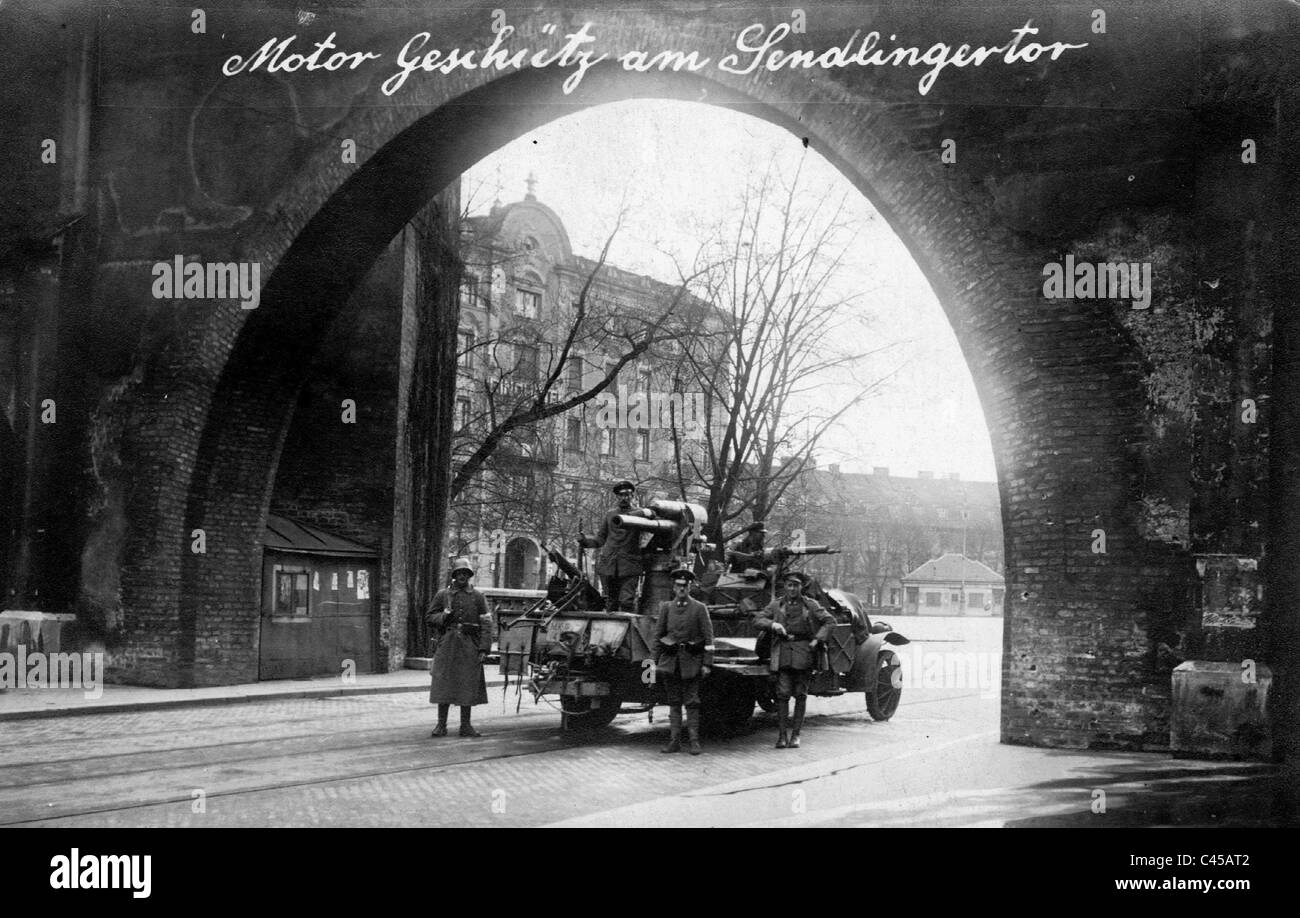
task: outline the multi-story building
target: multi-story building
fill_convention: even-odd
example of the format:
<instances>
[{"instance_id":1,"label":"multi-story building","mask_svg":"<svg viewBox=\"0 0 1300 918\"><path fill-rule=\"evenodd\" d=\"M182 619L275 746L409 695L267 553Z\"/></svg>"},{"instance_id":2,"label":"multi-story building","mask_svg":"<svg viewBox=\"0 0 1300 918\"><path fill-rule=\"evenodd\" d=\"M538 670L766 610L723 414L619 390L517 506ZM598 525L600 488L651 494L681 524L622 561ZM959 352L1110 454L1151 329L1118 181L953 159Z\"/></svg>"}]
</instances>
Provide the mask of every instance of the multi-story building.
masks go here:
<instances>
[{"instance_id":1,"label":"multi-story building","mask_svg":"<svg viewBox=\"0 0 1300 918\"><path fill-rule=\"evenodd\" d=\"M800 537L809 544L828 544L840 549L840 554L812 557L805 567L827 584L856 592L872 607L902 607L906 601L903 578L929 560L951 553L962 555L999 574L1003 568L1003 539L997 483L961 480L955 473L940 478L923 471L915 478L891 475L887 468L877 467L872 474L841 472L836 464L807 473L787 491L782 503L769 520L769 545L787 544L792 537Z\"/></svg>"},{"instance_id":2,"label":"multi-story building","mask_svg":"<svg viewBox=\"0 0 1300 918\"><path fill-rule=\"evenodd\" d=\"M614 374L611 385L595 397L555 415L514 428L502 435L480 472L467 481L452 498L447 552L475 560L480 587L538 588L548 577L547 546L574 557L578 532L594 533L612 502L611 484L625 478L638 485L638 500L681 496L673 485L676 449L695 450L706 420L698 391L678 371L676 336L720 327L712 307L680 288L574 254L559 215L536 199L531 187L523 201L493 207L489 214L468 219L461 239L465 272L462 286L454 470L459 470L511 414L530 408L559 406ZM629 359L638 341L656 339Z\"/></svg>"}]
</instances>

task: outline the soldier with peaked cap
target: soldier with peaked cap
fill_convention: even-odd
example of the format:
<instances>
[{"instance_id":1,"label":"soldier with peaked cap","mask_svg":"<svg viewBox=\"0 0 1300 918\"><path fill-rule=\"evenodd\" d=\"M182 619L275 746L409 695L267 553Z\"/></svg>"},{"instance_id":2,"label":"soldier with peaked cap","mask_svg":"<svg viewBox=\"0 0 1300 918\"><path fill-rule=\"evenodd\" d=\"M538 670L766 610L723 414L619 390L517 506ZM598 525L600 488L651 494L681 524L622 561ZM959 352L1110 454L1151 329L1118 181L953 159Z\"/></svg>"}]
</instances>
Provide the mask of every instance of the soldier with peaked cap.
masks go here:
<instances>
[{"instance_id":1,"label":"soldier with peaked cap","mask_svg":"<svg viewBox=\"0 0 1300 918\"><path fill-rule=\"evenodd\" d=\"M755 623L756 629L772 634L772 643L769 667L776 676L779 733L776 748L797 748L800 744L800 732L805 712L809 678L814 662L817 648L828 639L835 622L834 616L802 592L807 577L799 571L790 571L783 578L784 596L774 600L761 612ZM792 729L787 734L789 698L796 698Z\"/></svg>"},{"instance_id":2,"label":"soldier with peaked cap","mask_svg":"<svg viewBox=\"0 0 1300 918\"><path fill-rule=\"evenodd\" d=\"M482 659L483 640L490 640L491 618L484 595L475 590L470 582L474 571L467 558L458 558L452 564L452 584L436 594L426 614L426 621L440 637L431 665L430 703L438 704L438 722L431 736L446 736L449 710L452 705L460 706L460 735L464 737L480 736L471 723L471 706L488 703Z\"/></svg>"},{"instance_id":3,"label":"soldier with peaked cap","mask_svg":"<svg viewBox=\"0 0 1300 918\"><path fill-rule=\"evenodd\" d=\"M670 706L670 740L663 753L675 753L681 750L682 710L685 706L690 755L701 754L699 738L700 710L700 684L709 673L713 662L713 630L707 607L689 596L689 588L696 576L688 569L678 569L672 573L673 598L660 603L654 644L652 650L655 659L657 676L664 679Z\"/></svg>"},{"instance_id":4,"label":"soldier with peaked cap","mask_svg":"<svg viewBox=\"0 0 1300 918\"><path fill-rule=\"evenodd\" d=\"M644 570L641 552L640 531L617 525L613 520L617 515L631 511L635 487L631 481L619 481L612 489L618 502L616 507L607 512L596 537L582 537L579 541L583 547L600 549L595 569L602 581L608 609L612 611L634 611L637 583Z\"/></svg>"}]
</instances>

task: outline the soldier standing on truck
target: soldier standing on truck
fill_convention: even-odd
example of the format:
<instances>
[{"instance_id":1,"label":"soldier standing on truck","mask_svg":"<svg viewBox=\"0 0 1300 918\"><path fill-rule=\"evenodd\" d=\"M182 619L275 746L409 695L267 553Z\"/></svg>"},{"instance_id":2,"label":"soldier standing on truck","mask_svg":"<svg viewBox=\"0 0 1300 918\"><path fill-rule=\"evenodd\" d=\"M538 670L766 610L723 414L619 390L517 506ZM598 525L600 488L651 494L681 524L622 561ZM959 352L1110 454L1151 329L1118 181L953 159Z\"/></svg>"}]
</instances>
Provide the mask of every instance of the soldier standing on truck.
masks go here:
<instances>
[{"instance_id":1,"label":"soldier standing on truck","mask_svg":"<svg viewBox=\"0 0 1300 918\"><path fill-rule=\"evenodd\" d=\"M471 724L471 707L488 702L482 659L484 630L490 631L491 621L485 597L469 584L474 572L467 558L459 558L452 563L452 585L439 591L426 611L426 621L440 636L431 665L430 703L438 704L438 722L431 735L435 737L446 736L449 710L453 704L460 707L460 737L477 737L481 735Z\"/></svg>"},{"instance_id":2,"label":"soldier standing on truck","mask_svg":"<svg viewBox=\"0 0 1300 918\"><path fill-rule=\"evenodd\" d=\"M744 537L728 555L730 560L730 573L743 573L747 570L762 568L766 528L764 523L760 521L754 521L748 528Z\"/></svg>"},{"instance_id":3,"label":"soldier standing on truck","mask_svg":"<svg viewBox=\"0 0 1300 918\"><path fill-rule=\"evenodd\" d=\"M657 676L663 678L670 706L670 741L661 752L674 753L681 751L682 713L685 706L690 755L698 755L702 752L699 739L700 711L700 686L704 677L709 675L713 661L713 632L707 606L689 596L689 589L696 576L688 569L678 569L672 573L673 598L660 603L653 652L656 664Z\"/></svg>"},{"instance_id":4,"label":"soldier standing on truck","mask_svg":"<svg viewBox=\"0 0 1300 918\"><path fill-rule=\"evenodd\" d=\"M779 733L776 748L799 748L800 732L805 714L809 679L819 646L826 641L835 622L833 615L801 592L807 579L802 572L790 571L783 578L785 596L772 601L760 614L755 623L756 629L771 633L772 641L769 668L776 676ZM789 732L789 701L792 695L795 699L794 721Z\"/></svg>"},{"instance_id":5,"label":"soldier standing on truck","mask_svg":"<svg viewBox=\"0 0 1300 918\"><path fill-rule=\"evenodd\" d=\"M631 481L619 481L612 490L618 502L616 507L607 512L596 537L581 537L579 542L584 548L600 548L595 571L600 576L606 597L606 608L611 611L635 611L637 583L643 572L640 538L640 531L617 525L614 521L614 516L632 511L632 496L636 488Z\"/></svg>"}]
</instances>

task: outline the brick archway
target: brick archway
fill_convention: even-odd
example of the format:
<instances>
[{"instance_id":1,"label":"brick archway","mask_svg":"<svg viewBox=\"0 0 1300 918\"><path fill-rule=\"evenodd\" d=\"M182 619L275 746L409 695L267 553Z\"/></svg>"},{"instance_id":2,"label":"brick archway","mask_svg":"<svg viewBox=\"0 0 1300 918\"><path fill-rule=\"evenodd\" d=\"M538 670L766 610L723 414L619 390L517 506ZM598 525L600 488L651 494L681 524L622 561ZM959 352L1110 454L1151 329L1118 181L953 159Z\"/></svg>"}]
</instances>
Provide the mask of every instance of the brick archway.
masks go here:
<instances>
[{"instance_id":1,"label":"brick archway","mask_svg":"<svg viewBox=\"0 0 1300 918\"><path fill-rule=\"evenodd\" d=\"M1095 303L1043 304L1039 286L1045 253L1022 248L976 189L908 145L906 123L886 108L861 100L854 104L785 76L728 86L683 75L629 78L618 70L594 68L571 98L558 92L563 74L530 70L480 85L427 82L427 106L361 109L338 130L338 137L364 137L375 151L360 167L341 164L336 148L326 143L256 229L241 238L239 258L260 260L266 278L259 310L218 312L189 335L190 351L156 373L142 391L139 474L159 484L136 494L123 584L129 631L139 636L118 659L119 667L141 681L173 681L211 684L256 678L256 590L260 536L294 399L322 333L383 247L438 191L479 158L529 129L581 107L635 97L679 98L740 107L809 139L874 204L918 260L956 331L986 413L998 470L1006 541L1008 609L1004 659L1003 738L1010 742L1152 744L1164 730L1161 711L1133 658L1144 612L1133 586L1144 563L1132 510L1138 492L1143 403L1135 353L1108 311ZM1041 697L1070 697L1085 686L1092 703L1041 709ZM1090 553L1088 531L1107 528L1109 555ZM207 555L189 553L189 533L200 527L207 533ZM1047 674L1046 659L1070 664ZM643 27L664 34L664 25L648 19Z\"/></svg>"}]
</instances>

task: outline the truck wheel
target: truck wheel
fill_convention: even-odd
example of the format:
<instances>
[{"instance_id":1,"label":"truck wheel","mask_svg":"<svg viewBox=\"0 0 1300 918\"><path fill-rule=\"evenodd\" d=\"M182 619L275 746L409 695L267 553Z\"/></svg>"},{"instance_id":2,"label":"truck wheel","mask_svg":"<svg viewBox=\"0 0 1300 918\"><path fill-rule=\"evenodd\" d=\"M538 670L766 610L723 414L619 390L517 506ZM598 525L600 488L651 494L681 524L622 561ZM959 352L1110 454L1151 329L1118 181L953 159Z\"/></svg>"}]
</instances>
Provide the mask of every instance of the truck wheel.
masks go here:
<instances>
[{"instance_id":1,"label":"truck wheel","mask_svg":"<svg viewBox=\"0 0 1300 918\"><path fill-rule=\"evenodd\" d=\"M865 693L867 710L874 721L887 721L893 716L897 709L901 696L901 662L892 650L881 650L877 658L875 681Z\"/></svg>"},{"instance_id":2,"label":"truck wheel","mask_svg":"<svg viewBox=\"0 0 1300 918\"><path fill-rule=\"evenodd\" d=\"M753 714L755 699L752 688L742 680L733 678L711 689L706 688L702 700L701 716L702 728L711 735L736 735L744 732L749 725Z\"/></svg>"},{"instance_id":3,"label":"truck wheel","mask_svg":"<svg viewBox=\"0 0 1300 918\"><path fill-rule=\"evenodd\" d=\"M565 715L564 722L566 731L585 732L608 726L618 715L621 707L620 699L610 696L603 696L599 707L593 707L593 697L561 696L561 708Z\"/></svg>"}]
</instances>

